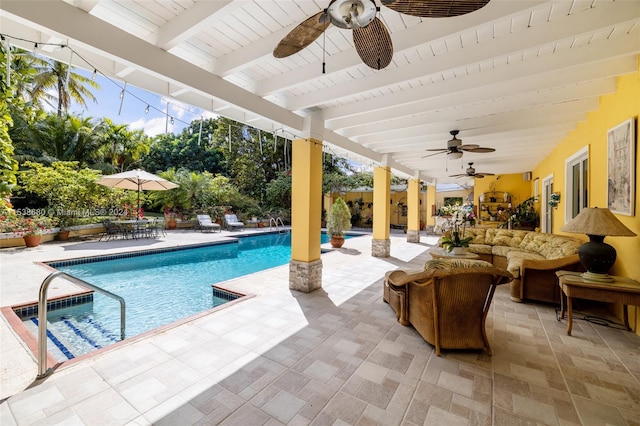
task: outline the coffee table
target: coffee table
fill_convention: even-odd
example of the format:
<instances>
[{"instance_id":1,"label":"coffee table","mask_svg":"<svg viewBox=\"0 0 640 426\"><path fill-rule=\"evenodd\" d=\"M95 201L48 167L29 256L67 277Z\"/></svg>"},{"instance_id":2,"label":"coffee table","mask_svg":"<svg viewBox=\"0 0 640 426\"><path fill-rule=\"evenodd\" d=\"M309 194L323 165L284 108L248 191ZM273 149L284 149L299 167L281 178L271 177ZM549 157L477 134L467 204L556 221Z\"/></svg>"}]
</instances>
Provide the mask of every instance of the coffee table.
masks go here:
<instances>
[{"instance_id":1,"label":"coffee table","mask_svg":"<svg viewBox=\"0 0 640 426\"><path fill-rule=\"evenodd\" d=\"M631 331L628 320L627 311L627 305L631 305L640 306L640 283L632 279L619 276L611 276L615 281L611 283L600 283L585 281L580 272L565 271L562 270L555 272L559 280L558 283L567 300L566 304L568 317L567 335L571 335L572 325L572 297L606 302L621 303L623 307L624 324L628 331ZM565 308L563 298L561 294L561 319L564 319Z\"/></svg>"},{"instance_id":2,"label":"coffee table","mask_svg":"<svg viewBox=\"0 0 640 426\"><path fill-rule=\"evenodd\" d=\"M475 259L479 259L479 255L474 253L468 252L461 254L454 254L440 248L436 248L429 250L429 253L433 259L437 259L441 258L448 259L468 259L472 260Z\"/></svg>"}]
</instances>

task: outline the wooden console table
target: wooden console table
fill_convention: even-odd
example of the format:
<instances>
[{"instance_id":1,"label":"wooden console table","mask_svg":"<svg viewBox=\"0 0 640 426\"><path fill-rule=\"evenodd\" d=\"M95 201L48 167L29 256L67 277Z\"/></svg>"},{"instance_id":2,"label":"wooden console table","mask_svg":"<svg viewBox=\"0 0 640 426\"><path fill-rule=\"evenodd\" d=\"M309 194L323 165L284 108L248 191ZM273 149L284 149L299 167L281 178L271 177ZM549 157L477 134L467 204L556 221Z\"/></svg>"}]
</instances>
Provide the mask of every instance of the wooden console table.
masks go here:
<instances>
[{"instance_id":1,"label":"wooden console table","mask_svg":"<svg viewBox=\"0 0 640 426\"><path fill-rule=\"evenodd\" d=\"M568 317L567 334L571 336L572 324L572 298L586 299L604 302L621 303L623 306L624 323L627 330L631 331L628 321L627 312L627 305L631 305L640 306L640 283L632 279L618 276L611 276L615 282L607 283L601 283L591 282L583 280L580 272L573 272L560 270L555 273L559 279L558 283L567 300L566 304ZM561 293L561 319L564 319L565 309Z\"/></svg>"}]
</instances>

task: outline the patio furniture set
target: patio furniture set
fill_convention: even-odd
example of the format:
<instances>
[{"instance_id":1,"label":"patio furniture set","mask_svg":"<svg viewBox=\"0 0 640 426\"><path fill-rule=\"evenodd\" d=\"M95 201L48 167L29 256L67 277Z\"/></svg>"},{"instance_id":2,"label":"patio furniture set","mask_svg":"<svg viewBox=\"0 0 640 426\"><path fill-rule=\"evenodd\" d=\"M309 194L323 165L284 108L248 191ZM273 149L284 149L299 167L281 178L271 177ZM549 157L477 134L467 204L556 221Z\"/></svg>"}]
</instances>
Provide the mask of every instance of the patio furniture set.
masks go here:
<instances>
[{"instance_id":1,"label":"patio furniture set","mask_svg":"<svg viewBox=\"0 0 640 426\"><path fill-rule=\"evenodd\" d=\"M157 218L150 220L146 219L118 220L107 220L103 222L105 230L100 240L108 241L114 239L128 239L157 238L166 235L164 228L164 220Z\"/></svg>"},{"instance_id":2,"label":"patio furniture set","mask_svg":"<svg viewBox=\"0 0 640 426\"><path fill-rule=\"evenodd\" d=\"M577 270L581 266L577 253L581 241L563 236L516 230L489 228L483 229L472 228L465 230L464 236L473 238L464 255L453 255L439 248L430 249L431 260L426 262L422 271L393 271L386 274L382 299L395 310L397 321L404 325L412 325L427 342L435 346L436 354L440 355L440 349L483 349L491 356L491 351L485 328L486 317L497 285L510 283L512 301L520 302L524 299L547 302L556 302L560 299L555 272L561 269Z\"/></svg>"}]
</instances>

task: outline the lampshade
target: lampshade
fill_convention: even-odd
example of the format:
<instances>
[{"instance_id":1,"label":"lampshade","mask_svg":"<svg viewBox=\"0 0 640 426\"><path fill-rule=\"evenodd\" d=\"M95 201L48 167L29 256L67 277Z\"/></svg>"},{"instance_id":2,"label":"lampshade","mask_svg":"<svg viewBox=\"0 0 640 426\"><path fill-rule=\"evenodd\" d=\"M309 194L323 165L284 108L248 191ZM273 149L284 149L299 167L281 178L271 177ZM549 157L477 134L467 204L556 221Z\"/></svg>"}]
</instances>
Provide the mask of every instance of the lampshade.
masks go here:
<instances>
[{"instance_id":1,"label":"lampshade","mask_svg":"<svg viewBox=\"0 0 640 426\"><path fill-rule=\"evenodd\" d=\"M589 236L590 241L581 245L578 251L579 259L587 271L582 276L584 280L596 282L612 282L613 280L608 274L616 259L616 252L614 248L603 241L606 236L635 236L636 234L619 221L608 208L585 208L577 216L559 230L566 232L585 234Z\"/></svg>"}]
</instances>

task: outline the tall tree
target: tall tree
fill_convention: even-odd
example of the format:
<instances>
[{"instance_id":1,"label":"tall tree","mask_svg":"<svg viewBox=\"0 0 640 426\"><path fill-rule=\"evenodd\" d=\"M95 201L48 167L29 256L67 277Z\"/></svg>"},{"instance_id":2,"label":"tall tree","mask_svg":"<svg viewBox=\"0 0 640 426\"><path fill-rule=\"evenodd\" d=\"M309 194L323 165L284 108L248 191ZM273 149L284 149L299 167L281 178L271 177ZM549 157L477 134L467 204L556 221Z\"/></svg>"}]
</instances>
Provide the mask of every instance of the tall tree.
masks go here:
<instances>
[{"instance_id":1,"label":"tall tree","mask_svg":"<svg viewBox=\"0 0 640 426\"><path fill-rule=\"evenodd\" d=\"M45 65L36 65L36 73L31 90L32 99L44 108L44 104L48 104L52 107L56 107L58 118L62 118L63 113L67 112L71 104L72 99L82 106L86 108L86 98L94 102L98 102L89 88L98 89L100 88L99 84L91 79L74 72L68 65L54 60L45 61Z\"/></svg>"},{"instance_id":2,"label":"tall tree","mask_svg":"<svg viewBox=\"0 0 640 426\"><path fill-rule=\"evenodd\" d=\"M148 154L152 140L141 130L132 130L125 124L115 124L110 118L103 118L101 122L96 128L96 135L100 142L100 151L105 160L104 163L95 165L109 173L113 173L120 172L131 169L140 162L144 155Z\"/></svg>"}]
</instances>

